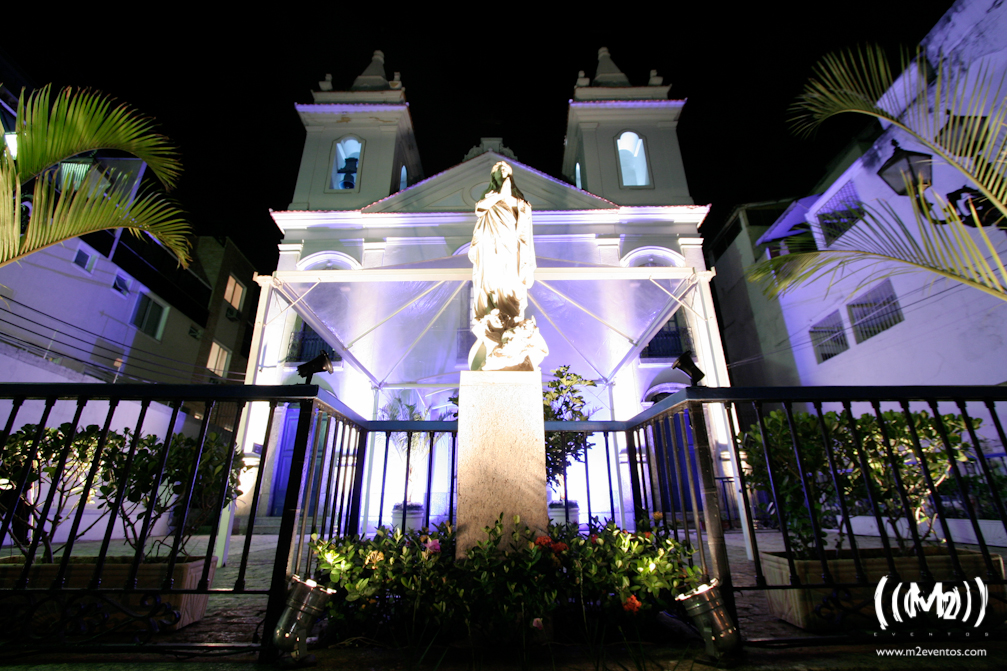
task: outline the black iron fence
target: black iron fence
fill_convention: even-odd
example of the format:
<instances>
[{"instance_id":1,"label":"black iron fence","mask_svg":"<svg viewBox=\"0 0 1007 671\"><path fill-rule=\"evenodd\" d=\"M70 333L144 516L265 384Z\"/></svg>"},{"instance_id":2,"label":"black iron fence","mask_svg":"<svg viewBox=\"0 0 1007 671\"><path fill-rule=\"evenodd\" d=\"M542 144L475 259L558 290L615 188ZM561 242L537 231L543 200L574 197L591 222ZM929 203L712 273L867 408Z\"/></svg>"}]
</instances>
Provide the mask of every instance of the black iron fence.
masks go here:
<instances>
[{"instance_id":1,"label":"black iron fence","mask_svg":"<svg viewBox=\"0 0 1007 671\"><path fill-rule=\"evenodd\" d=\"M290 569L304 551L304 534L322 528L319 519L329 521L324 533L353 533L359 482L354 467L363 445L360 423L317 398L317 386L241 387L150 385L0 385L0 546L6 556L0 562L0 635L5 653L14 654L27 648L226 652L254 649L268 654L268 635L260 646L251 630L237 642L225 632L197 643L171 633L201 618L212 599L235 598L251 612L262 611L267 633L282 613ZM258 457L265 464L276 446L274 422L286 403L301 410L290 460L291 481L275 541L267 544L265 565L257 565L252 551L257 509L264 505L263 467L249 480L238 438L248 422L250 439L263 446ZM228 553L229 516L242 493L250 510L247 528L241 547ZM313 478L325 483L324 506L304 515L308 493L320 491ZM305 455L317 452L324 445L326 460L321 471L310 468Z\"/></svg>"},{"instance_id":2,"label":"black iron fence","mask_svg":"<svg viewBox=\"0 0 1007 671\"><path fill-rule=\"evenodd\" d=\"M378 526L422 527L455 520L457 422L366 421L315 386L255 387L116 385L0 385L0 543L12 557L0 565L0 600L7 648L141 644L152 651L197 648L270 650L268 638L184 643L172 631L196 615L182 600L238 599L263 616L259 631L268 635L282 611L290 574L311 574L310 538L369 534ZM546 433L581 434L590 446L585 460L568 468L550 511L555 520L582 525L611 520L631 530L641 518L668 527L677 539L694 547L696 564L723 584L727 605L761 592L785 612L807 605L810 613L794 616L806 630L856 621L873 602L854 592L914 580L926 590L938 581L980 579L988 592L991 622L1003 608L1003 561L992 547L1006 530L1003 411L1007 390L996 388L943 388L687 389L625 422L547 422ZM269 497L282 499L282 514L262 545ZM234 513L244 518L233 548L226 543ZM190 578L177 567L192 563ZM241 452L253 442L262 450ZM148 567L156 553L163 563Z\"/></svg>"},{"instance_id":3,"label":"black iron fence","mask_svg":"<svg viewBox=\"0 0 1007 671\"><path fill-rule=\"evenodd\" d=\"M730 458L737 478L735 497L752 562L735 562L726 575L717 559L721 538L710 515L708 545L720 581L743 598L764 593L769 615L794 624L796 633L856 635L868 631L926 626L948 630L1002 623L1005 616L1003 549L1007 544L1007 472L1003 457L1005 438L1001 417L1007 401L1007 390L996 387L869 387L847 388L690 389L667 402L660 418L691 415L698 452ZM728 440L707 451L699 445L709 433L696 422L705 416L715 422L726 420ZM701 468L704 493L710 494L710 481ZM750 422L737 426L737 417L746 417Z\"/></svg>"}]
</instances>

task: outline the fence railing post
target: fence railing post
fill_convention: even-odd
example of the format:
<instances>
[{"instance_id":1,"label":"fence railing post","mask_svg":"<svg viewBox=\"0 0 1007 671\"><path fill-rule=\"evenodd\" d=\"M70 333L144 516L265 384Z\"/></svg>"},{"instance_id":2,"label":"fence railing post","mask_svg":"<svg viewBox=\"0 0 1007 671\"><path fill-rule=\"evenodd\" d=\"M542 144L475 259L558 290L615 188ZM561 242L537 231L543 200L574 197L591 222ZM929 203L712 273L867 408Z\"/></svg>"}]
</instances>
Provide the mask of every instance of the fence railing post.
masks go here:
<instances>
[{"instance_id":1,"label":"fence railing post","mask_svg":"<svg viewBox=\"0 0 1007 671\"><path fill-rule=\"evenodd\" d=\"M738 621L733 589L733 584L721 519L721 513L711 449L712 442L709 436L702 402L688 402L689 418L692 424L696 458L698 462L704 513L707 530L707 543L714 575L719 580L722 597L735 623Z\"/></svg>"},{"instance_id":2,"label":"fence railing post","mask_svg":"<svg viewBox=\"0 0 1007 671\"><path fill-rule=\"evenodd\" d=\"M350 536L357 535L360 531L359 525L361 512L360 507L363 487L364 473L364 463L366 455L366 446L368 442L368 431L359 428L357 444L354 457L354 468L346 530L346 534ZM366 532L366 520L364 526Z\"/></svg>"},{"instance_id":3,"label":"fence railing post","mask_svg":"<svg viewBox=\"0 0 1007 671\"><path fill-rule=\"evenodd\" d=\"M303 399L299 404L300 408L285 498L284 505L274 558L269 595L263 627L263 645L260 661L274 661L278 654L272 643L272 633L284 610L289 579L288 572L291 563L296 519L302 497L302 485L304 481L308 442L311 425L313 401Z\"/></svg>"},{"instance_id":4,"label":"fence railing post","mask_svg":"<svg viewBox=\"0 0 1007 671\"><path fill-rule=\"evenodd\" d=\"M634 430L631 429L626 431L627 449L627 459L629 470L634 512L634 528L635 530L637 521L647 516L641 489L640 474L638 470L638 456Z\"/></svg>"}]
</instances>

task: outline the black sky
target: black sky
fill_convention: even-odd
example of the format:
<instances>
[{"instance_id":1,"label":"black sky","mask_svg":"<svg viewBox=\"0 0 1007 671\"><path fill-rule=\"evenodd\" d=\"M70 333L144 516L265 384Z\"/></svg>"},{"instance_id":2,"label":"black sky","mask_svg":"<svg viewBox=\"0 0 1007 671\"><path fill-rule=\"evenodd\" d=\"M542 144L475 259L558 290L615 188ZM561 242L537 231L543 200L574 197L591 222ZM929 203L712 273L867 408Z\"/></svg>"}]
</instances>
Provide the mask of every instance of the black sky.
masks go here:
<instances>
[{"instance_id":1,"label":"black sky","mask_svg":"<svg viewBox=\"0 0 1007 671\"><path fill-rule=\"evenodd\" d=\"M384 50L388 75L401 71L425 173L431 175L455 165L482 136L501 136L522 162L559 177L568 104L579 69L593 76L599 46L606 46L633 84L645 84L652 68L672 84L671 97L688 99L678 131L693 200L713 204L705 235L737 204L805 194L863 120L836 120L811 140L796 139L787 128L787 111L822 54L871 41L886 45L896 58L900 47L914 47L950 6L949 0L904 2L854 0L832 3L762 3L739 10L720 2L628 4L621 17L611 2L604 13L575 6L561 22L524 16L519 5L500 15L474 17L456 13L432 19L391 12L367 19L346 16L343 10L289 5L289 17L276 4L270 14L237 16L210 22L200 17L162 17L142 25L94 25L85 17L64 16L40 33L10 31L0 43L0 49L36 82L97 88L149 114L180 148L185 173L175 193L199 234L231 235L261 273L274 269L279 235L267 211L286 209L291 199L305 135L293 103L311 101L310 90L330 71L336 88L345 88L368 65L373 49Z\"/></svg>"}]
</instances>

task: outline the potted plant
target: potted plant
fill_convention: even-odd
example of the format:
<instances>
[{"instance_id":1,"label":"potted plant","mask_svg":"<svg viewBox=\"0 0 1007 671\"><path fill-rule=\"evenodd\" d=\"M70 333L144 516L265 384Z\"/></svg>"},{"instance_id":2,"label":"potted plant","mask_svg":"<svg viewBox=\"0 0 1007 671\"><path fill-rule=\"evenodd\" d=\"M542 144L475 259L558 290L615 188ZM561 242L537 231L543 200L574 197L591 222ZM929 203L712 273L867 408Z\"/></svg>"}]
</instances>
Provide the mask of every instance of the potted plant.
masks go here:
<instances>
[{"instance_id":1,"label":"potted plant","mask_svg":"<svg viewBox=\"0 0 1007 671\"><path fill-rule=\"evenodd\" d=\"M423 524L425 517L425 504L411 500L414 493L413 480L416 462L428 454L430 446L428 433L421 431L409 432L402 431L390 433L389 440L404 461L408 461L408 468L406 474L406 500L393 503L392 526L406 530L419 529ZM408 403L402 395L398 394L379 410L379 419L389 421L424 421L428 420L439 421L444 417L439 414L432 419L430 410L420 410L415 403Z\"/></svg>"},{"instance_id":2,"label":"potted plant","mask_svg":"<svg viewBox=\"0 0 1007 671\"><path fill-rule=\"evenodd\" d=\"M970 502L977 516L982 536L988 545L1007 548L1007 531L995 504L992 494L993 489L1001 493L1001 501L1007 494L1007 475L1003 462L990 461L989 465L992 472L993 486L989 486L981 473L977 472L963 474L964 492L953 477L948 479L938 488L947 515L945 520L954 539L960 543L976 544L978 540L964 504L966 499ZM938 537L943 538L943 526L936 523L934 530Z\"/></svg>"},{"instance_id":3,"label":"potted plant","mask_svg":"<svg viewBox=\"0 0 1007 671\"><path fill-rule=\"evenodd\" d=\"M0 462L0 514L5 518L12 506L17 506L9 534L10 541L26 557L35 549L34 554L42 563L51 563L61 547L57 544L66 541L63 524L73 516L79 507L89 501L91 492L83 492L82 484L94 458L100 434L100 427L93 425L74 431L70 422L57 427L46 428L28 423L9 437L3 448L3 458ZM123 435L111 431L107 439L108 450L121 450L124 443ZM91 515L77 533L76 538L84 537L102 517ZM25 489L19 495L16 490L28 467Z\"/></svg>"},{"instance_id":4,"label":"potted plant","mask_svg":"<svg viewBox=\"0 0 1007 671\"><path fill-rule=\"evenodd\" d=\"M909 524L916 526L922 542L930 533L934 522L925 478L914 451L912 435L902 413L882 413L888 440L913 517L907 521L892 469L884 450L881 431L874 414L866 414L855 420L868 472L863 471L848 417L826 412L823 417L836 463L837 477L833 480L817 417L804 413L795 413L793 431L800 453L812 513L819 522L817 530L812 526L785 413L775 410L764 416L769 459L772 463L778 505L784 516L792 557L783 552L761 552L760 557L768 584L782 585L790 583L790 558L802 584L821 582L822 569L816 543L826 544L822 521L831 520L841 529L834 549L826 551L829 570L836 582L855 582L855 568L850 550L842 550L846 530L862 531L853 523L859 518L876 523L867 500L866 482L870 480L874 499L885 522L887 536L895 540L896 566L903 580L920 580L919 564L910 541ZM815 612L832 590L768 590L770 614L803 628L822 632L836 625ZM930 476L938 488L947 480L950 469L941 440L928 412L911 413ZM752 490L772 492L766 460L768 452L757 424L738 437L749 469L747 481ZM889 571L881 550L859 549L859 554L870 587L852 591L842 607L849 608L856 603L871 605L874 584ZM961 416L942 415L955 459L963 460L969 446L960 438L966 427ZM927 548L928 566L937 580L952 580L950 557L939 547ZM963 569L975 576L986 575L981 554L958 550ZM846 521L839 513L837 483L844 496L852 520ZM865 613L867 624L874 624L873 613Z\"/></svg>"},{"instance_id":5,"label":"potted plant","mask_svg":"<svg viewBox=\"0 0 1007 671\"><path fill-rule=\"evenodd\" d=\"M29 424L10 436L5 448L5 458L0 466L0 484L6 488L0 498L4 514L16 499L18 504L11 538L24 557L5 559L0 567L0 587L12 588L23 573L25 559L32 558L27 587L49 587L55 578L66 539L63 523L82 505L97 501L95 509L82 511L83 521L73 540L86 539L88 531L97 526L98 538L103 537L112 503L121 495L122 503L116 522L135 554L123 557L107 556L102 571L102 586L124 586L140 542L148 548L144 562L137 570L137 588L160 588L164 580L167 557L157 558L158 550L170 545L158 536L168 532L161 518L175 509L175 504L191 478L196 441L178 434L173 437L159 488L155 484L165 446L153 434L137 439L129 475L124 477L126 460L135 438L128 429L109 432L100 458L96 453L101 431L96 425L74 431L69 423L57 428L43 429ZM212 433L206 439L196 474L193 501L205 503L203 517L211 519L220 495L220 480L228 446ZM165 595L161 608L150 611L154 620L172 630L201 618L206 609L207 595ZM207 520L195 519L182 531L181 560L176 562L172 582L177 589L196 589L203 567L203 557L191 558L186 547L194 530ZM74 556L67 568L64 586L69 589L88 587L93 575L94 557ZM242 461L236 452L226 485L225 504L239 496L238 482ZM147 591L112 596L123 608L152 607L142 603ZM23 476L25 465L30 465L28 485L19 498L14 488ZM84 491L88 473L95 459L100 459L95 480L88 491ZM151 514L147 539L139 538L148 509ZM211 562L210 581L216 566L216 558ZM177 611L181 617L176 621L171 611ZM114 613L109 623L118 624Z\"/></svg>"},{"instance_id":6,"label":"potted plant","mask_svg":"<svg viewBox=\"0 0 1007 671\"><path fill-rule=\"evenodd\" d=\"M138 439L128 477L123 478L128 450L111 450L106 458L96 496L100 506L109 509L118 496L122 497L121 518L123 522L124 538L135 554L142 542L146 548L144 566L147 586L156 587L162 583L168 555L161 556L162 549L170 552L174 540L170 534L162 538L142 538L142 526L149 510L151 530L167 515L170 519L169 530L181 534L178 557L173 574L173 585L178 589L196 589L202 574L205 556L191 557L188 546L194 534L208 531L221 505L221 487L224 487L222 506L226 507L241 495L239 478L244 465L240 450L234 449L229 453L227 441L217 433L210 432L206 436L193 477L193 463L198 446L197 440L179 433L172 436L160 484L157 478L165 447L154 435ZM202 618L207 606L208 594L169 594L162 598L180 614L180 619L167 629L178 629ZM207 586L212 586L218 558L212 556ZM191 481L193 482L188 511L180 504ZM178 529L184 516L185 526ZM230 459L230 471L224 473Z\"/></svg>"},{"instance_id":7,"label":"potted plant","mask_svg":"<svg viewBox=\"0 0 1007 671\"><path fill-rule=\"evenodd\" d=\"M549 432L545 440L547 485L560 497L549 502L548 509L550 521L557 524L579 524L579 507L577 501L567 499L566 482L566 470L575 463L583 463L589 446L587 434L578 432ZM546 384L543 393L544 421L586 421L595 410L586 408L586 401L583 396L583 389L596 386L595 382L570 371L567 365L552 370L553 379Z\"/></svg>"}]
</instances>

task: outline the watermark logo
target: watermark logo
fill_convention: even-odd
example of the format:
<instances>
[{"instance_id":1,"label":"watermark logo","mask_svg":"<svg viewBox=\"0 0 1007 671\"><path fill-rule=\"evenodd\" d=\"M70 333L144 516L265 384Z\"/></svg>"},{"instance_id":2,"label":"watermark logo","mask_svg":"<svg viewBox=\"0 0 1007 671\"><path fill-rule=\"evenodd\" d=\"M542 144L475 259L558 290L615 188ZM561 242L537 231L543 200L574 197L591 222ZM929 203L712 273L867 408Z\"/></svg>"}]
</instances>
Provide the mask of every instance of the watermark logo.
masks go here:
<instances>
[{"instance_id":1,"label":"watermark logo","mask_svg":"<svg viewBox=\"0 0 1007 671\"><path fill-rule=\"evenodd\" d=\"M978 628L984 619L988 600L988 590L980 578L975 578L975 605L973 601L973 591L968 580L960 583L964 588L961 592L957 586L945 591L942 582L937 582L926 597L917 582L911 582L906 590L901 592L905 583L897 583L891 596L891 611L894 621L901 623L906 619L916 618L918 614L934 612L937 618L950 621L958 620L967 624L975 611L974 628ZM885 576L881 579L875 592L875 609L882 631L890 626L885 617L883 605L885 586L889 577ZM963 602L964 593L964 612L962 612Z\"/></svg>"}]
</instances>

